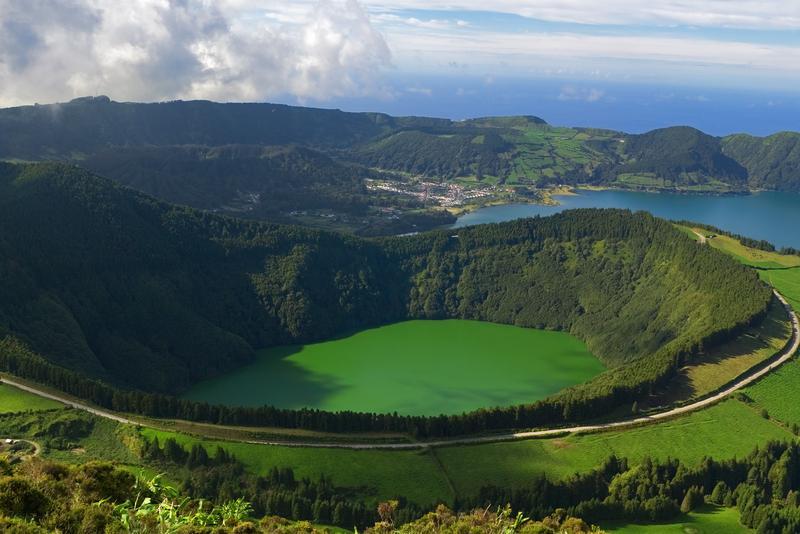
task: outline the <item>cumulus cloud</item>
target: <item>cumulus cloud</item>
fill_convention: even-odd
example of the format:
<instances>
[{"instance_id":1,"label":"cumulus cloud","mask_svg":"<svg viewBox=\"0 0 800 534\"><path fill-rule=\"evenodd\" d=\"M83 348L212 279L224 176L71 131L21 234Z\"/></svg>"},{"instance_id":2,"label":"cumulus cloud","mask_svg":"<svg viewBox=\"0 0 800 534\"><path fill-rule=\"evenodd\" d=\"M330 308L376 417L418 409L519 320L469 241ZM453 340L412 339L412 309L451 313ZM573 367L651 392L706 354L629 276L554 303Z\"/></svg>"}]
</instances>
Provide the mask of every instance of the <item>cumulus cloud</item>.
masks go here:
<instances>
[{"instance_id":1,"label":"cumulus cloud","mask_svg":"<svg viewBox=\"0 0 800 534\"><path fill-rule=\"evenodd\" d=\"M391 53L385 41L357 0L326 0L292 11L283 19L265 16L249 18L246 12L236 9L237 0L128 0L0 0L0 104L6 105L36 101L53 101L80 95L105 93L117 99L154 100L177 98L206 98L224 100L260 100L287 93L301 99L323 100L339 96L383 93L379 75L391 62Z\"/></svg>"}]
</instances>

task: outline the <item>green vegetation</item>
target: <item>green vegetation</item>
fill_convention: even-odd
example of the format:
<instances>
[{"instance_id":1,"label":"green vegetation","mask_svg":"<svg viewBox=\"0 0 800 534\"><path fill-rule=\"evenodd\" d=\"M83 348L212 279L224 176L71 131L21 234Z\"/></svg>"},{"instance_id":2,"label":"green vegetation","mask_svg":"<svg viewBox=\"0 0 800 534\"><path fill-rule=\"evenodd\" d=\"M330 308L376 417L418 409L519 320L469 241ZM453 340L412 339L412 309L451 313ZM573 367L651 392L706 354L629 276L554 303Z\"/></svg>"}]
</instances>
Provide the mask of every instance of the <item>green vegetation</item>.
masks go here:
<instances>
[{"instance_id":1,"label":"green vegetation","mask_svg":"<svg viewBox=\"0 0 800 534\"><path fill-rule=\"evenodd\" d=\"M234 215L370 235L385 235L420 231L451 223L452 219L433 202L413 195L367 189L365 179L379 176L391 181L426 180L471 182L488 187L490 196L457 201L472 207L484 202L541 201L539 186L588 184L637 189L674 190L703 193L725 193L764 189L798 191L799 134L786 132L763 138L741 135L717 138L687 127L666 128L638 135L599 129L553 127L537 117L498 117L459 121L419 117L395 117L374 113L355 113L267 104L220 104L209 102L172 102L156 104L118 103L101 97L77 99L65 104L0 109L0 130L8 133L0 142L0 158L9 161L59 160L72 162L167 201Z\"/></svg>"},{"instance_id":2,"label":"green vegetation","mask_svg":"<svg viewBox=\"0 0 800 534\"><path fill-rule=\"evenodd\" d=\"M747 388L745 394L754 401L755 405L766 409L771 418L784 423L789 427L800 424L800 392L798 386L800 382L800 362L795 360L782 366L754 385Z\"/></svg>"},{"instance_id":3,"label":"green vegetation","mask_svg":"<svg viewBox=\"0 0 800 534\"><path fill-rule=\"evenodd\" d=\"M761 242L754 242L748 239L749 243L745 243L746 237L726 235L715 229L699 226L680 226L694 239L698 239L698 234L708 237L705 243L734 257L743 264L765 270L800 267L800 256L784 254L775 251L774 247L768 246ZM752 245L761 245L760 249Z\"/></svg>"},{"instance_id":4,"label":"green vegetation","mask_svg":"<svg viewBox=\"0 0 800 534\"><path fill-rule=\"evenodd\" d=\"M791 322L784 308L779 302L774 301L766 318L760 323L749 328L738 337L707 351L698 362L691 363L680 370L674 378L664 387L664 391L648 399L646 404L651 406L666 405L691 399L719 389L755 366L772 357L787 345L792 335Z\"/></svg>"},{"instance_id":5,"label":"green vegetation","mask_svg":"<svg viewBox=\"0 0 800 534\"><path fill-rule=\"evenodd\" d=\"M628 458L635 466L647 462L648 456L664 462L669 457L680 459L689 468L703 464L703 459L711 449L717 458L742 457L755 446L774 439L791 439L788 416L771 414L769 419L762 417L761 409L769 404L769 399L759 399L753 394L754 402L730 400L706 410L660 424L626 431L567 437L556 439L437 449L428 452L320 450L308 448L274 447L199 439L179 434L142 430L143 436L163 441L173 438L188 448L201 443L210 450L221 445L241 462L249 473L264 475L277 467L293 467L299 475L314 480L327 473L337 486L356 488L359 496L372 502L401 495L422 503L468 501L488 485L501 485L507 491L520 490L519 499L539 475L546 474L554 480L565 480L575 472L588 473L604 463L610 454ZM113 423L103 422L110 425L104 429L96 424L73 441L85 451L75 454L74 448L58 449L59 441L50 447L51 455L72 456L81 461L92 457L112 454L117 446L95 447L92 442L119 443L131 454L137 438ZM680 493L671 504L663 501L663 512L673 514L683 497ZM26 428L50 428L40 416L41 422L31 426L30 421L18 420ZM762 521L765 515L743 515L745 522ZM115 452L124 462L143 461ZM528 513L536 509L521 503L518 508ZM642 504L650 514L662 509ZM494 502L509 502L506 498L498 498ZM692 246L696 251L708 248ZM781 424L785 416L787 425Z\"/></svg>"},{"instance_id":6,"label":"green vegetation","mask_svg":"<svg viewBox=\"0 0 800 534\"><path fill-rule=\"evenodd\" d=\"M0 344L2 368L116 410L206 422L341 431L401 431L423 436L462 434L591 418L630 403L664 381L702 349L723 343L765 316L772 295L752 271L707 247L697 247L669 224L645 214L616 210L577 210L550 217L383 240L364 240L316 231L230 219L163 204L71 167L55 165L14 166L0 165L0 270L0 327L7 336ZM278 410L273 407L236 409L204 405L134 390L120 391L107 383L170 393L253 360L256 348L313 342L353 330L401 320L459 318L571 332L611 369L590 381L533 404L441 418Z\"/></svg>"},{"instance_id":7,"label":"green vegetation","mask_svg":"<svg viewBox=\"0 0 800 534\"><path fill-rule=\"evenodd\" d=\"M710 505L706 505L690 513L686 517L682 517L679 521L647 525L641 524L633 524L621 522L611 522L603 523L603 527L608 533L631 534L743 534L753 531L739 523L739 514L736 509Z\"/></svg>"},{"instance_id":8,"label":"green vegetation","mask_svg":"<svg viewBox=\"0 0 800 534\"><path fill-rule=\"evenodd\" d=\"M380 500L402 496L418 504L451 503L454 496L445 476L437 464L435 457L425 451L391 451L369 450L325 449L285 446L273 446L203 439L183 434L142 428L141 433L147 439L157 438L163 443L171 437L187 449L195 444L203 444L209 451L220 445L241 461L250 473L257 475L267 475L272 468L290 468L301 478L316 480L323 476L329 477L337 486L355 488L359 497L374 503Z\"/></svg>"},{"instance_id":9,"label":"green vegetation","mask_svg":"<svg viewBox=\"0 0 800 534\"><path fill-rule=\"evenodd\" d=\"M590 525L578 518L572 517L560 510L539 521L532 520L520 512L515 516L509 507L493 509L476 509L468 513L455 513L443 506L417 520L397 528L389 511L394 504L388 503L379 508L388 511L381 517L385 519L366 532L377 534L412 534L427 533L448 534L476 533L487 534L561 534L568 533L573 534L590 533L603 534L604 531Z\"/></svg>"},{"instance_id":10,"label":"green vegetation","mask_svg":"<svg viewBox=\"0 0 800 534\"><path fill-rule=\"evenodd\" d=\"M588 379L605 369L580 341L562 332L543 331L474 321L444 320L440 321L408 321L364 331L336 340L296 347L279 347L263 351L256 361L219 378L196 385L183 396L188 399L219 404L258 406L269 404L287 408L309 407L332 411L346 410L425 415L463 412L493 406L505 406L543 399L567 387Z\"/></svg>"},{"instance_id":11,"label":"green vegetation","mask_svg":"<svg viewBox=\"0 0 800 534\"><path fill-rule=\"evenodd\" d=\"M5 384L0 384L0 413L10 413L28 411L47 410L62 407L60 403L34 395Z\"/></svg>"},{"instance_id":12,"label":"green vegetation","mask_svg":"<svg viewBox=\"0 0 800 534\"><path fill-rule=\"evenodd\" d=\"M786 190L795 191L800 190L800 134L793 132L783 132L761 138L743 134L729 136L723 139L722 144L724 152L741 163L749 172L749 186L755 189Z\"/></svg>"},{"instance_id":13,"label":"green vegetation","mask_svg":"<svg viewBox=\"0 0 800 534\"><path fill-rule=\"evenodd\" d=\"M747 187L747 170L735 161L722 153L721 140L689 127L671 127L652 131L644 134L626 136L620 158L612 164L601 166L595 175L600 181L643 187L710 190L740 190Z\"/></svg>"},{"instance_id":14,"label":"green vegetation","mask_svg":"<svg viewBox=\"0 0 800 534\"><path fill-rule=\"evenodd\" d=\"M639 464L646 456L661 459L676 458L689 465L695 465L712 452L714 457L719 459L740 457L765 441L792 439L789 430L761 417L756 409L737 400L728 400L713 407L665 422L629 430L505 443L439 448L435 452L459 495L473 495L485 484L502 485L508 488L519 488L539 476L544 475L553 480L562 480L575 473L583 473L595 468L612 454L626 458L633 464Z\"/></svg>"},{"instance_id":15,"label":"green vegetation","mask_svg":"<svg viewBox=\"0 0 800 534\"><path fill-rule=\"evenodd\" d=\"M485 176L495 176L505 173L507 162L503 155L510 147L501 136L492 131L481 135L482 130L460 127L443 130L452 133L445 136L425 131L402 131L376 141L356 150L355 157L359 162L371 167L375 167L414 174L450 179L462 176L475 176L479 179Z\"/></svg>"},{"instance_id":16,"label":"green vegetation","mask_svg":"<svg viewBox=\"0 0 800 534\"><path fill-rule=\"evenodd\" d=\"M800 313L800 267L785 269L780 268L774 269L760 270L759 275L768 283L780 291L797 312Z\"/></svg>"}]
</instances>

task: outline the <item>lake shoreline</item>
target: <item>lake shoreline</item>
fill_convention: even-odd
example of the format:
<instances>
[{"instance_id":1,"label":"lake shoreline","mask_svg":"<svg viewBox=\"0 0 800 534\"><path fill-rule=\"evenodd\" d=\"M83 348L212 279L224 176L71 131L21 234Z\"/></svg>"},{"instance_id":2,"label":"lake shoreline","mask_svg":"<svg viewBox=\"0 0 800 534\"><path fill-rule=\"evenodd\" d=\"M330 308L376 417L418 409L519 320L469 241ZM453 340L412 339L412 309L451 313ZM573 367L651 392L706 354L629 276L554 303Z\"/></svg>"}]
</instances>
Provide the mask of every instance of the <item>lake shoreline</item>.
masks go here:
<instances>
[{"instance_id":1,"label":"lake shoreline","mask_svg":"<svg viewBox=\"0 0 800 534\"><path fill-rule=\"evenodd\" d=\"M768 241L779 248L787 247L800 248L800 235L792 229L800 228L800 194L757 190L751 191L746 194L728 195L664 192L649 192L612 188L587 188L576 186L569 195L554 195L559 204L551 205L527 203L510 203L477 209L460 216L454 224L445 228L450 230L472 225L502 222L522 218L551 215L568 209L587 208L611 208L644 211L665 219L693 221L713 226L732 233Z\"/></svg>"}]
</instances>

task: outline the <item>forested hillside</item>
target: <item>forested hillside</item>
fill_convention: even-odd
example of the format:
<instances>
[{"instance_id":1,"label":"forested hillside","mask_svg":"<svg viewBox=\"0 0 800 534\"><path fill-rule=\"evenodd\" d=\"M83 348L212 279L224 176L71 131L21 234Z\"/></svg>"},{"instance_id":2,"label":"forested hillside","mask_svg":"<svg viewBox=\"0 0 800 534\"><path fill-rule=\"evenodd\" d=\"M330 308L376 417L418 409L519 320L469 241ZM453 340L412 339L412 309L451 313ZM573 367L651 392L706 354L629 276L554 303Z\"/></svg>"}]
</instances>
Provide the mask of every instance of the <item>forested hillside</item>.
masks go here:
<instances>
[{"instance_id":1,"label":"forested hillside","mask_svg":"<svg viewBox=\"0 0 800 534\"><path fill-rule=\"evenodd\" d=\"M463 128L454 128L445 133L436 134L423 131L402 131L353 151L356 160L368 166L399 171L431 177L450 179L462 176L500 176L508 173L510 164L508 152L512 146L495 132L482 133L481 130L467 130Z\"/></svg>"},{"instance_id":2,"label":"forested hillside","mask_svg":"<svg viewBox=\"0 0 800 534\"><path fill-rule=\"evenodd\" d=\"M61 165L1 165L0 174L0 332L16 338L59 368L52 367L9 338L2 346L4 369L28 370L34 380L50 379L89 392L78 375L61 375L60 368L74 369L117 385L169 392L251 360L255 348L323 339L353 329L410 318L467 318L573 332L613 369L587 384L567 391L550 404L541 402L528 414L532 419L582 418L632 398L669 377L673 370L704 347L726 339L764 314L772 295L754 273L709 247L697 247L668 223L643 213L614 210L578 210L547 218L372 241L300 228L243 221L164 204L73 167ZM514 425L522 412L498 412L497 425ZM142 410L138 399L128 410Z\"/></svg>"},{"instance_id":3,"label":"forested hillside","mask_svg":"<svg viewBox=\"0 0 800 534\"><path fill-rule=\"evenodd\" d=\"M725 153L742 164L748 170L750 187L757 189L800 191L800 134L793 132L784 132L761 138L743 134L730 136L723 139L723 148Z\"/></svg>"},{"instance_id":4,"label":"forested hillside","mask_svg":"<svg viewBox=\"0 0 800 534\"><path fill-rule=\"evenodd\" d=\"M619 181L626 175L649 178L653 181L641 181L644 186L680 187L708 185L720 182L734 190L745 189L747 182L747 170L735 160L723 154L720 139L708 135L693 128L685 127L675 127L656 130L640 135L625 136L621 159L618 163L601 167L595 175L603 183ZM629 180L629 185L633 185L637 182Z\"/></svg>"},{"instance_id":5,"label":"forested hillside","mask_svg":"<svg viewBox=\"0 0 800 534\"><path fill-rule=\"evenodd\" d=\"M254 145L229 145L221 147L186 146L123 148L106 149L81 161L81 166L136 189L167 201L208 210L220 210L251 217L279 217L281 213L293 210L323 208L358 213L365 213L370 203L364 183L364 178L377 178L383 175L365 168L340 163L317 151L299 146L265 147Z\"/></svg>"},{"instance_id":6,"label":"forested hillside","mask_svg":"<svg viewBox=\"0 0 800 534\"><path fill-rule=\"evenodd\" d=\"M94 153L110 147L133 147L187 145L221 146L230 144L275 145L298 143L314 146L344 146L379 135L391 127L394 119L382 114L354 113L270 104L223 104L204 101L180 101L150 104L113 102L106 97L86 97L62 104L27 106L0 110L0 157L26 159L58 158L68 159Z\"/></svg>"}]
</instances>

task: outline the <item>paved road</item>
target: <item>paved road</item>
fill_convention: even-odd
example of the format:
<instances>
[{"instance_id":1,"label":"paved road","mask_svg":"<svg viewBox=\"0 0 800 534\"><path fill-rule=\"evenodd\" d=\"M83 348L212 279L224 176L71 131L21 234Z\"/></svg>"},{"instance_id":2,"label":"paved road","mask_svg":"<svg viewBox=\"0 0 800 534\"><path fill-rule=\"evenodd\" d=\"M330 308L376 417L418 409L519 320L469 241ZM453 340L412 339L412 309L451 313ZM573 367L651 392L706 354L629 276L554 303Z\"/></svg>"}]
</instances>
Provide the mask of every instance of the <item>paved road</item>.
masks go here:
<instances>
[{"instance_id":1,"label":"paved road","mask_svg":"<svg viewBox=\"0 0 800 534\"><path fill-rule=\"evenodd\" d=\"M616 422L510 433L497 435L423 442L381 443L297 443L277 441L239 440L247 443L263 445L320 448L335 448L359 450L364 449L391 449L396 450L487 443L507 441L619 429L652 423L689 413L715 404L734 392L749 385L789 360L800 348L800 324L797 316L782 295L774 291L776 296L786 309L792 320L792 337L787 345L768 366L746 375L720 392L692 403L662 412ZM158 427L144 422L129 419L108 411L94 407L2 377L2 382L43 397L58 401L74 408L84 410L95 415L122 423Z\"/></svg>"}]
</instances>

